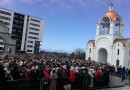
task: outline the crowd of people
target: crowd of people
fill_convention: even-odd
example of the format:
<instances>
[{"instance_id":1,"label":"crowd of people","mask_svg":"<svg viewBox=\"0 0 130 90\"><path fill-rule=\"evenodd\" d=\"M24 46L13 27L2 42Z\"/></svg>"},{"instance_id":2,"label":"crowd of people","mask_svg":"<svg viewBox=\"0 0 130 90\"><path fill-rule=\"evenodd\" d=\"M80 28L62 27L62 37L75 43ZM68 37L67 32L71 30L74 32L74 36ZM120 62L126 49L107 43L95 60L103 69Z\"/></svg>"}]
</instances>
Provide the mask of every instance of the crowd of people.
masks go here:
<instances>
[{"instance_id":1,"label":"crowd of people","mask_svg":"<svg viewBox=\"0 0 130 90\"><path fill-rule=\"evenodd\" d=\"M99 87L104 86L108 86L109 84L109 75L111 74L115 75L122 76L122 81L124 80L126 76L130 76L130 69L125 69L125 67L120 67L122 66L116 67L108 64L98 63L94 61L90 60L88 60L72 59L66 56L57 55L49 53L50 54L42 54L38 55L28 54L23 54L17 53L14 55L9 54L11 53L5 53L1 52L0 55L0 85L4 84L8 80L19 80L23 79L28 81L33 79L34 80L43 80L43 85L46 90L65 90L66 86L66 85L70 85L72 90L84 88L84 90L87 90L87 88Z\"/></svg>"}]
</instances>

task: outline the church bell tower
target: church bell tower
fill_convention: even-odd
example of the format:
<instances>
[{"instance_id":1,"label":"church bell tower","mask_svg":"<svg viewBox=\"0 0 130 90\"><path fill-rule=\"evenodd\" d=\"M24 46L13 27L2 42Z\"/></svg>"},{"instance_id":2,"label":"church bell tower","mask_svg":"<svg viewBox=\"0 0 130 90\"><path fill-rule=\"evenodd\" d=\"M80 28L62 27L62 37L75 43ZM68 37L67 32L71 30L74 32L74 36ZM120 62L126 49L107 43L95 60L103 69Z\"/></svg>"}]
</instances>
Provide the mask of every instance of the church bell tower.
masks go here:
<instances>
[{"instance_id":1,"label":"church bell tower","mask_svg":"<svg viewBox=\"0 0 130 90\"><path fill-rule=\"evenodd\" d=\"M96 38L99 38L101 36L112 36L116 38L123 38L123 24L122 19L117 12L114 11L114 5L111 3L109 6L109 10L102 16L97 24L96 31Z\"/></svg>"}]
</instances>

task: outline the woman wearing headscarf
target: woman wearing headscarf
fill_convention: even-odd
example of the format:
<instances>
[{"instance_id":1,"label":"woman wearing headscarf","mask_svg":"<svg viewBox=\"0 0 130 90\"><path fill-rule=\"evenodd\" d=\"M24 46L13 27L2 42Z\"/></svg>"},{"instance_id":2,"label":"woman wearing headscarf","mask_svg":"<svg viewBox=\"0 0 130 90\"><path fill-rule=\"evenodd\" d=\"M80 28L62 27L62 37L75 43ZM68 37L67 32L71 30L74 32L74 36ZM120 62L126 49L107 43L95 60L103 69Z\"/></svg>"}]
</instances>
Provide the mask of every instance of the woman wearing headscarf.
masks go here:
<instances>
[{"instance_id":1,"label":"woman wearing headscarf","mask_svg":"<svg viewBox=\"0 0 130 90\"><path fill-rule=\"evenodd\" d=\"M89 86L91 88L95 87L94 86L94 76L92 72L94 71L90 68L88 71L88 73L90 76L90 81L91 79Z\"/></svg>"},{"instance_id":2,"label":"woman wearing headscarf","mask_svg":"<svg viewBox=\"0 0 130 90\"><path fill-rule=\"evenodd\" d=\"M56 81L57 77L55 69L53 69L50 74L50 80L51 78L50 86L50 90L56 90Z\"/></svg>"}]
</instances>

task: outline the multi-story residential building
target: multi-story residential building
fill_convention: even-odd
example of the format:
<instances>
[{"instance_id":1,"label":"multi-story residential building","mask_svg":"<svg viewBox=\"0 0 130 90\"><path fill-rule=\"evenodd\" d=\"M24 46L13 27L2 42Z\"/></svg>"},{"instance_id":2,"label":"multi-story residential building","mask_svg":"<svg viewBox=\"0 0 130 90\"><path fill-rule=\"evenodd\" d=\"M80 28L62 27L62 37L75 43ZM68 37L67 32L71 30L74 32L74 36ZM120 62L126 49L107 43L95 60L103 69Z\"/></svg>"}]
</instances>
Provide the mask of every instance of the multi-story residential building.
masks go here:
<instances>
[{"instance_id":1,"label":"multi-story residential building","mask_svg":"<svg viewBox=\"0 0 130 90\"><path fill-rule=\"evenodd\" d=\"M42 41L43 31L43 19L37 18L32 16L19 13L9 10L1 8L0 9L0 18L3 24L4 24L8 27L10 35L11 34L11 39L16 39L16 43L15 52L24 51L26 51L28 53L37 53L39 52L40 42Z\"/></svg>"}]
</instances>

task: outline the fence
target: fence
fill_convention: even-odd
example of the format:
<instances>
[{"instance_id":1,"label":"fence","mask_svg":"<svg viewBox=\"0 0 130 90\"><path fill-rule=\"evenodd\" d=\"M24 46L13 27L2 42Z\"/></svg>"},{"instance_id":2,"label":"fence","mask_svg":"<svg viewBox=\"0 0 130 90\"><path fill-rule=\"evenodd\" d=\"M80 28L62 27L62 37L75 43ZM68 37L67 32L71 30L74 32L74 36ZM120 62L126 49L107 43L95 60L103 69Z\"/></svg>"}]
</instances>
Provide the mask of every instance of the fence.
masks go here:
<instances>
[{"instance_id":1,"label":"fence","mask_svg":"<svg viewBox=\"0 0 130 90\"><path fill-rule=\"evenodd\" d=\"M0 90L41 90L39 89L40 87L40 80L28 80L30 81L24 80L9 80L11 81L7 81L3 83L1 83L0 88Z\"/></svg>"},{"instance_id":2,"label":"fence","mask_svg":"<svg viewBox=\"0 0 130 90\"><path fill-rule=\"evenodd\" d=\"M83 89L83 78L76 78L75 82L73 83L68 81L69 78L61 78L57 79L49 79L48 83L44 83L46 82L45 78L43 81L43 79L35 80L9 80L3 83L4 82L0 83L0 90L49 90L52 80L56 80L56 84L57 82L56 86L56 90L64 90L65 85L68 86L66 85L71 85L71 88L76 89L76 88L79 89Z\"/></svg>"},{"instance_id":3,"label":"fence","mask_svg":"<svg viewBox=\"0 0 130 90\"><path fill-rule=\"evenodd\" d=\"M7 81L4 83L0 83L0 90L49 90L51 82L52 82L51 78L48 83L45 83L45 80L41 79L38 80L11 80ZM75 82L72 83L68 82L68 78L63 78L55 79L57 83L56 88L56 90L64 90L64 85L68 85L67 84L71 85L71 87L73 90L76 89L81 90L85 90L85 88L92 88L94 89L99 88L103 88L105 87L106 89L106 86L104 86L104 81L102 80L101 79L100 84L98 81L99 86L95 85L94 85L96 82L94 78L93 77L93 85L92 87L88 87L91 85L85 83L84 80L84 78L82 77L76 77L76 78ZM110 78L109 87L119 86L121 85L125 85L123 84L125 83L121 82L121 78L111 75L110 74ZM88 79L89 83L91 83L90 80L91 82L90 78L89 81ZM89 86L84 86L87 85Z\"/></svg>"}]
</instances>

